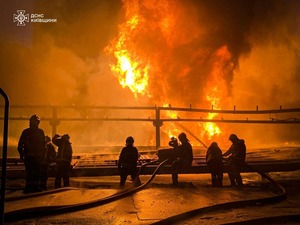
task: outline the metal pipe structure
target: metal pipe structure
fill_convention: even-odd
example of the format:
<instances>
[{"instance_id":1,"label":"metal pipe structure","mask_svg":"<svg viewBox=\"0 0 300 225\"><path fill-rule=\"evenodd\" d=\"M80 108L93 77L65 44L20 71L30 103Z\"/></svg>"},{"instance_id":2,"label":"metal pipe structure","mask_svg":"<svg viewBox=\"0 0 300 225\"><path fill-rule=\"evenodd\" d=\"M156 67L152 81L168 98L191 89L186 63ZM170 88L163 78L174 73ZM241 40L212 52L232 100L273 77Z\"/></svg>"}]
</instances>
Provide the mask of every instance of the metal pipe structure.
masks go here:
<instances>
[{"instance_id":1,"label":"metal pipe structure","mask_svg":"<svg viewBox=\"0 0 300 225\"><path fill-rule=\"evenodd\" d=\"M3 138L2 163L2 167L1 186L1 193L0 210L1 219L0 223L1 225L4 224L4 208L5 198L6 174L6 170L7 150L7 146L8 134L8 130L9 110L9 99L5 92L0 88L0 93L4 98L5 102L4 115L4 121Z\"/></svg>"},{"instance_id":2,"label":"metal pipe structure","mask_svg":"<svg viewBox=\"0 0 300 225\"><path fill-rule=\"evenodd\" d=\"M191 122L210 123L208 122L217 123L226 123L271 124L300 124L300 108L295 108L283 109L281 105L279 109L263 110L259 110L258 105L255 110L236 110L235 105L233 110L217 110L212 108L210 109L200 109L189 107L190 108L168 107L158 107L154 106L150 107L108 106L88 106L66 105L55 106L51 105L15 105L10 107L12 109L37 109L50 110L51 116L46 117L42 117L43 120L48 121L52 129L52 135L56 134L58 125L59 126L62 121L72 121L101 122L105 121L109 122L113 121L128 122L147 122L152 123L155 128L156 136L156 148L160 148L160 129L164 123L169 122L173 123L176 122ZM130 117L125 117L123 113L121 117L110 117L108 116L104 117L96 116L87 117L81 116L66 116L68 117L61 116L61 110L110 110L114 111L119 110L125 110L129 112L146 111L150 111L150 115L146 116L145 113L139 113L140 116ZM273 118L253 119L249 118L241 119L229 119L217 118L211 119L203 118L200 116L194 116L200 113L207 115L211 113L223 115L221 114L241 115L265 115L269 114L282 115L293 113L297 115L296 118L294 115L284 119ZM173 118L169 116L168 111L172 114L181 112L188 113L193 113L193 117L188 116ZM12 116L8 119L15 121L22 120L28 120L30 117L21 117ZM0 119L4 119L2 116Z\"/></svg>"}]
</instances>

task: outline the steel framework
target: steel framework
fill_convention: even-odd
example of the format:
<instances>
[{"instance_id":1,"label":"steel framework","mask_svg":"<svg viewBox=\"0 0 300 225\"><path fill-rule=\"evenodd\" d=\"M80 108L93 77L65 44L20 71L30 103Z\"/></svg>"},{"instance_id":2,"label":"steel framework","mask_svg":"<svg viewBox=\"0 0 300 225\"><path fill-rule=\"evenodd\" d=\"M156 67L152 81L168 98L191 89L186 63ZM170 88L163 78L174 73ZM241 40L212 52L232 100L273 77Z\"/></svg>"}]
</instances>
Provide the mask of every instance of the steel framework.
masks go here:
<instances>
[{"instance_id":1,"label":"steel framework","mask_svg":"<svg viewBox=\"0 0 300 225\"><path fill-rule=\"evenodd\" d=\"M50 112L50 116L42 117L43 121L48 121L52 129L52 136L56 133L58 127L62 121L88 121L92 122L101 121L129 121L148 122L152 123L156 130L156 147L160 148L160 129L163 124L167 122L195 122L206 123L210 122L217 123L240 123L263 124L300 124L300 108L295 108L283 109L280 105L279 109L263 110L259 110L257 106L255 110L236 110L236 106L231 110L219 110L211 108L212 109L203 109L188 107L190 108L168 107L139 107L117 106L82 106L70 105L60 106L38 105L11 105L10 109L23 109L21 110L30 109L42 109ZM139 112L137 116L132 117L120 116L116 117L102 116L63 116L59 115L59 110L82 110L107 110L111 111L124 110L134 112ZM205 116L209 114L227 115L229 114L235 117L234 119L224 119L223 117L217 116L219 118L209 119ZM260 119L251 119L248 117L254 115L277 115L272 117ZM9 120L27 120L30 118L26 116L11 116ZM175 118L169 115L181 112L188 113L181 117L178 116ZM275 118L279 115L287 115L292 113L294 117L288 117L281 119ZM247 115L247 117L242 119L235 119L239 115ZM146 111L150 111L150 117L142 113ZM188 115L193 112L193 119ZM5 118L0 118L2 120Z\"/></svg>"}]
</instances>

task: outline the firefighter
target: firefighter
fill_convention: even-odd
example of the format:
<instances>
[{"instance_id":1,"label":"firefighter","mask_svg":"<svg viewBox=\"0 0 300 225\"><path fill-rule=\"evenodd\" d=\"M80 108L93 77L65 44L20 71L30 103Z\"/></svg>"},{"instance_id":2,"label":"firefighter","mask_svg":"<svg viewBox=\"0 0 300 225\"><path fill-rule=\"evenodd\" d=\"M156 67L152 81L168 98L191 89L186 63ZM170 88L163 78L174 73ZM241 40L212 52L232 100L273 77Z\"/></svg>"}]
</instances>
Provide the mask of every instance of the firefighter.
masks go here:
<instances>
[{"instance_id":1,"label":"firefighter","mask_svg":"<svg viewBox=\"0 0 300 225\"><path fill-rule=\"evenodd\" d=\"M222 152L217 143L213 141L207 150L206 155L206 162L208 167L211 174L211 179L213 188L214 187L222 187L223 175L223 161Z\"/></svg>"},{"instance_id":2,"label":"firefighter","mask_svg":"<svg viewBox=\"0 0 300 225\"><path fill-rule=\"evenodd\" d=\"M54 187L56 188L60 188L61 186L61 180L63 180L63 184L65 188L66 187L70 186L69 177L70 177L71 165L72 156L73 152L72 147L70 140L70 136L67 134L65 134L61 136L57 134L52 138L52 142L58 147L58 150L56 160L56 166L57 164L55 179Z\"/></svg>"},{"instance_id":3,"label":"firefighter","mask_svg":"<svg viewBox=\"0 0 300 225\"><path fill-rule=\"evenodd\" d=\"M177 153L177 158L173 161L172 166L172 181L174 186L178 186L178 173L182 171L183 170L189 169L191 167L193 159L193 152L192 147L188 139L187 138L185 133L180 133L182 134L179 134L178 138L181 144L178 146L176 151Z\"/></svg>"},{"instance_id":4,"label":"firefighter","mask_svg":"<svg viewBox=\"0 0 300 225\"><path fill-rule=\"evenodd\" d=\"M56 153L55 148L52 142L51 143L51 138L48 136L46 136L45 139L46 147L46 151L44 156L43 159L41 167L41 176L40 185L43 190L46 190L47 188L48 173L49 169L49 165L55 162L56 158Z\"/></svg>"},{"instance_id":5,"label":"firefighter","mask_svg":"<svg viewBox=\"0 0 300 225\"><path fill-rule=\"evenodd\" d=\"M169 142L169 146L173 147L175 149L179 148L178 147L178 142L176 138L175 137L171 137L171 140Z\"/></svg>"},{"instance_id":6,"label":"firefighter","mask_svg":"<svg viewBox=\"0 0 300 225\"><path fill-rule=\"evenodd\" d=\"M120 185L121 187L125 185L126 181L128 175L130 175L132 180L134 181L135 185L140 185L140 180L138 176L137 175L138 170L137 169L137 161L139 157L139 154L137 148L133 146L134 142L134 137L130 136L126 138L126 143L125 147L123 147L119 156L118 164L118 168L120 172Z\"/></svg>"},{"instance_id":7,"label":"firefighter","mask_svg":"<svg viewBox=\"0 0 300 225\"><path fill-rule=\"evenodd\" d=\"M232 144L228 150L222 156L227 157L226 162L228 166L228 174L231 184L232 187L236 186L240 187L244 185L243 184L242 178L240 174L241 170L245 163L246 153L246 147L245 142L243 139L239 139L236 134L232 134L229 136L229 140L233 143Z\"/></svg>"},{"instance_id":8,"label":"firefighter","mask_svg":"<svg viewBox=\"0 0 300 225\"><path fill-rule=\"evenodd\" d=\"M34 192L41 191L40 184L40 173L42 158L46 151L45 146L45 138L44 131L39 128L40 121L40 117L37 115L32 115L29 120L29 127L23 131L19 140L17 149L20 155L20 159L24 161L26 176L26 182L24 190L24 193L30 193Z\"/></svg>"}]
</instances>

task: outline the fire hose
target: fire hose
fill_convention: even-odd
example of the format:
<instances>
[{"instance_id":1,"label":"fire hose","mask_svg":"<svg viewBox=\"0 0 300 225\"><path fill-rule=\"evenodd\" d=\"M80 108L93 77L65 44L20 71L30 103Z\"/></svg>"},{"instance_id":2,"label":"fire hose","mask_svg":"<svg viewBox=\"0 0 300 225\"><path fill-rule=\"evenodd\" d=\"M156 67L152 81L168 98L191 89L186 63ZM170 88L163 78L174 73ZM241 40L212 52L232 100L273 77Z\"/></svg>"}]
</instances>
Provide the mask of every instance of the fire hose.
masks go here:
<instances>
[{"instance_id":1,"label":"fire hose","mask_svg":"<svg viewBox=\"0 0 300 225\"><path fill-rule=\"evenodd\" d=\"M161 166L162 166L169 160L164 160L158 165L153 173L149 179L144 183L136 187L119 192L110 196L99 199L92 201L81 203L69 205L57 206L48 206L36 207L24 209L8 212L4 214L4 219L6 222L26 219L43 216L77 211L86 209L99 206L115 201L133 194L139 191L145 187L153 180ZM159 162L159 160L156 160L152 162L144 163L140 168L137 175L139 175L141 171L145 166ZM18 200L16 197L14 200ZM57 191L62 191L61 189ZM55 192L50 192L53 193Z\"/></svg>"},{"instance_id":2,"label":"fire hose","mask_svg":"<svg viewBox=\"0 0 300 225\"><path fill-rule=\"evenodd\" d=\"M245 166L249 168L259 174L265 179L271 183L278 195L271 197L261 198L257 199L245 200L231 202L223 203L205 207L203 207L182 213L159 221L151 224L154 225L158 225L173 224L178 223L185 220L205 213L217 211L222 210L227 210L236 208L240 208L265 204L278 202L286 198L286 193L285 189L270 177L261 171L259 171L252 166L246 163ZM198 141L206 148L209 148L200 140L189 130L181 124L179 124L180 126ZM300 215L294 215L291 219L295 218L298 219L300 218Z\"/></svg>"},{"instance_id":3,"label":"fire hose","mask_svg":"<svg viewBox=\"0 0 300 225\"><path fill-rule=\"evenodd\" d=\"M36 207L8 212L4 214L5 222L13 221L49 215L58 214L77 211L99 206L115 201L133 194L139 191L148 185L154 178L158 171L160 167L167 163L170 159L164 159L163 161L157 160L151 162L145 163L141 166L138 172L138 176L144 167L148 165L153 164L160 162L151 176L145 183L133 188L121 191L117 193L110 196L92 201L81 203L69 205L59 206L54 206ZM195 216L210 212L210 213L215 211L253 206L278 202L286 198L286 193L285 189L271 178L262 172L257 170L250 165L246 164L245 166L251 168L252 171L255 171L272 184L275 189L275 191L278 195L271 197L261 198L257 199L245 200L223 203L211 206L204 207L193 210L164 219L152 224L174 224L192 217ZM50 191L52 193L73 189L71 188L66 188ZM20 196L20 198L8 199L9 200L19 200L27 197ZM295 215L290 218L299 218L300 215ZM31 194L34 196L40 195L39 194ZM133 183L136 184L136 179Z\"/></svg>"},{"instance_id":4,"label":"fire hose","mask_svg":"<svg viewBox=\"0 0 300 225\"><path fill-rule=\"evenodd\" d=\"M175 224L179 222L205 213L209 213L222 210L227 210L231 209L247 207L273 203L278 202L286 198L286 193L285 189L271 178L264 173L260 171L257 170L251 166L247 164L245 166L250 168L254 171L255 171L272 184L272 185L275 189L273 190L278 193L278 195L270 197L256 199L236 201L218 204L210 206L204 207L203 207L182 213L159 221L151 224L154 225ZM300 215L296 216L300 217Z\"/></svg>"},{"instance_id":5,"label":"fire hose","mask_svg":"<svg viewBox=\"0 0 300 225\"><path fill-rule=\"evenodd\" d=\"M99 206L115 201L133 194L139 191L145 187L153 180L159 169L162 166L168 162L168 158L159 164L150 178L145 183L131 189L127 189L107 197L92 201L77 204L61 206L55 206L37 207L13 211L11 212L5 213L4 217L6 222L27 219L39 216L43 216L77 211ZM192 217L206 213L215 211L253 206L255 206L270 203L274 203L282 200L286 198L286 194L285 190L282 186L278 184L271 178L263 173L264 172L257 171L261 176L271 183L276 190L275 191L280 194L276 196L264 198L231 202L214 205L197 209L173 216L159 221L152 224L174 224ZM157 163L160 160L156 160L151 162L145 163L141 166L138 172L138 176L141 173L142 169L148 165ZM77 189L75 188L62 188L55 190L49 191L45 194L58 192L66 190ZM15 197L16 198L7 199L10 201L24 199L24 196L20 196L19 198ZM39 196L42 194L38 193L36 194L32 194L32 196ZM298 218L300 215L296 215L290 218ZM254 168L246 164L247 167L251 167L251 170L254 170Z\"/></svg>"}]
</instances>

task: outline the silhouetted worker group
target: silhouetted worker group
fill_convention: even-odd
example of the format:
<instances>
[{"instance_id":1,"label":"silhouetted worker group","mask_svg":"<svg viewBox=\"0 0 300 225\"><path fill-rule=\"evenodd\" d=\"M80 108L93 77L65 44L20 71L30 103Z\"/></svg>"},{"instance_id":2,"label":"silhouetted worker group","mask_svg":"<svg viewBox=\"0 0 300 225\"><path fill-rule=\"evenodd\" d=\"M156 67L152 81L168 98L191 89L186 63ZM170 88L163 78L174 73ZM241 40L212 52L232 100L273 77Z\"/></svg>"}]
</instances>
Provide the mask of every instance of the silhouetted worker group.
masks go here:
<instances>
[{"instance_id":1,"label":"silhouetted worker group","mask_svg":"<svg viewBox=\"0 0 300 225\"><path fill-rule=\"evenodd\" d=\"M222 151L216 142L212 142L208 148L206 154L206 162L209 170L211 174L211 182L213 187L223 187L223 183L224 163L227 168L228 174L230 181L232 187L236 186L240 187L244 185L240 174L242 168L245 164L246 152L246 147L245 143L243 139L239 139L236 134L230 134L229 139L232 143L231 147L222 155ZM178 186L178 174L188 170L192 166L193 156L193 152L192 147L187 138L185 133L181 133L178 137L181 144L179 144L176 138L172 137L170 143L168 144L174 148L175 157L173 154L172 157L172 181L174 186Z\"/></svg>"},{"instance_id":2,"label":"silhouetted worker group","mask_svg":"<svg viewBox=\"0 0 300 225\"><path fill-rule=\"evenodd\" d=\"M246 147L245 143L243 139L239 139L236 134L230 134L229 139L232 143L229 149L223 154L221 150L216 142L212 142L207 151L206 156L206 160L209 170L211 173L211 181L213 187L222 187L223 175L224 167L223 158L225 162L225 166L227 166L228 174L230 181L231 187L242 187L243 183L242 178L240 174L242 169L245 164L246 154Z\"/></svg>"},{"instance_id":3,"label":"silhouetted worker group","mask_svg":"<svg viewBox=\"0 0 300 225\"><path fill-rule=\"evenodd\" d=\"M60 135L55 133L51 143L51 138L45 135L43 130L39 128L40 120L39 116L34 115L29 118L29 127L22 132L17 148L21 160L24 160L26 175L26 181L24 193L29 193L46 190L47 186L48 173L50 165L55 164L55 176L54 187L58 188L62 187L62 181L64 187L70 186L70 172L72 168L71 164L73 152L69 134ZM231 134L228 139L233 143L224 154L216 142L212 142L208 148L206 154L206 162L211 175L211 182L213 187L223 187L223 181L224 163L227 168L228 174L230 180L231 186L236 186L241 187L243 183L240 173L242 168L245 164L246 152L246 146L244 140L238 138L236 134ZM172 184L177 187L178 183L178 174L187 171L191 168L193 160L193 149L185 133L180 133L178 136L179 144L176 138L172 137L169 145L173 147L171 158L170 156L172 175ZM118 168L120 172L120 186L123 187L129 174L136 185L142 184L139 178L137 164L139 157L138 149L134 145L134 137L127 137L125 147L123 147L120 153L118 163ZM56 147L58 148L56 153Z\"/></svg>"},{"instance_id":4,"label":"silhouetted worker group","mask_svg":"<svg viewBox=\"0 0 300 225\"><path fill-rule=\"evenodd\" d=\"M45 135L43 130L39 128L40 118L38 115L32 115L29 120L29 127L23 131L19 140L17 149L20 155L20 159L24 161L26 176L26 181L24 191L24 193L30 193L42 191L47 189L47 184L49 167L52 163L56 163L55 179L55 183L54 185L56 188L61 187L61 178L63 178L64 186L69 186L70 166L72 155L72 149L70 141L69 143L70 137L68 134L61 136L57 134L53 137L52 141L58 148L57 154L55 148L51 142L51 138Z\"/></svg>"}]
</instances>

